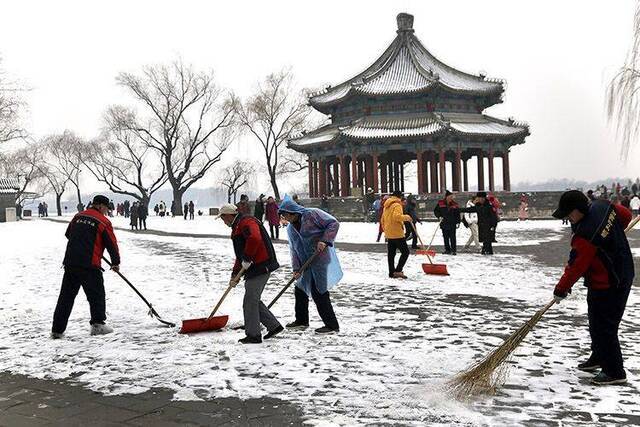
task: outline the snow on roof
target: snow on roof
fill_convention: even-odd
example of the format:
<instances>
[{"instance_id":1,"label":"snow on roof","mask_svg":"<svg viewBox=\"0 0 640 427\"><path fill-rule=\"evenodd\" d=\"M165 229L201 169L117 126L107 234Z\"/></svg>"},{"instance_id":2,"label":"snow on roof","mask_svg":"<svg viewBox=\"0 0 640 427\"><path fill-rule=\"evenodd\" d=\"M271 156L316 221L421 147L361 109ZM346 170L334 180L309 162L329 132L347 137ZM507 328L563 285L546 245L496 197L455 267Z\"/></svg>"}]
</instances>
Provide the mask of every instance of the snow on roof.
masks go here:
<instances>
[{"instance_id":1,"label":"snow on roof","mask_svg":"<svg viewBox=\"0 0 640 427\"><path fill-rule=\"evenodd\" d=\"M4 178L0 177L0 194L9 194L16 193L20 188L20 184L18 178Z\"/></svg>"}]
</instances>

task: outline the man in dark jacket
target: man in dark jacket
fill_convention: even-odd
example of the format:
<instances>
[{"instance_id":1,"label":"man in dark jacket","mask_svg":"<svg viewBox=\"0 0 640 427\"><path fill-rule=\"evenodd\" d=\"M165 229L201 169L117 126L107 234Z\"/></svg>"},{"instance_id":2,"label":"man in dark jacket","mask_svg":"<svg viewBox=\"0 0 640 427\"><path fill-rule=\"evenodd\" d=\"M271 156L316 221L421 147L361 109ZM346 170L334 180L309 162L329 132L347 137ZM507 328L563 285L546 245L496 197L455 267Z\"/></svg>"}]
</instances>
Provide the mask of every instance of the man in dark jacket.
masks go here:
<instances>
[{"instance_id":1,"label":"man in dark jacket","mask_svg":"<svg viewBox=\"0 0 640 427\"><path fill-rule=\"evenodd\" d=\"M620 384L627 382L618 336L618 328L623 315L635 274L632 254L624 231L632 219L631 212L622 206L613 204L604 200L590 201L582 192L575 190L565 192L561 197L558 208L552 215L559 219L569 218L573 232L569 260L561 277L554 289L555 302L560 302L571 292L571 288L582 276L587 289L587 297L589 328L591 339L591 354L588 360L578 365L578 369L589 372L602 370L590 381L597 385Z\"/></svg>"},{"instance_id":2,"label":"man in dark jacket","mask_svg":"<svg viewBox=\"0 0 640 427\"><path fill-rule=\"evenodd\" d=\"M439 201L434 210L434 215L440 219L440 227L443 235L445 251L444 254L457 255L456 232L459 223L461 222L460 209L459 205L455 201L455 197L450 191L446 191L445 196L442 200Z\"/></svg>"},{"instance_id":3,"label":"man in dark jacket","mask_svg":"<svg viewBox=\"0 0 640 427\"><path fill-rule=\"evenodd\" d=\"M102 255L106 247L111 259L112 270L119 271L120 257L117 242L111 223L105 215L109 212L110 200L104 196L98 195L93 198L90 208L75 215L68 227L65 234L68 240L63 264L65 272L63 277L61 289L54 314L51 337L55 339L62 338L72 310L75 298L81 286L85 293L90 306L91 320L91 335L100 335L109 333L114 330L103 323L106 319L105 308L105 293L101 265Z\"/></svg>"},{"instance_id":4,"label":"man in dark jacket","mask_svg":"<svg viewBox=\"0 0 640 427\"><path fill-rule=\"evenodd\" d=\"M498 222L498 216L496 211L487 198L487 192L478 192L476 196L475 207L470 209L478 214L478 229L479 239L483 245L481 254L486 255L493 255L493 249L492 245L495 240L496 229Z\"/></svg>"},{"instance_id":5,"label":"man in dark jacket","mask_svg":"<svg viewBox=\"0 0 640 427\"><path fill-rule=\"evenodd\" d=\"M262 223L254 217L238 213L236 205L229 204L221 207L219 215L226 225L232 228L231 236L236 257L232 272L233 278L241 269L245 269L245 293L243 303L245 337L238 341L243 344L256 344L262 342L262 337L260 323L264 324L268 331L264 338L269 339L282 332L284 328L261 300L262 293L271 273L280 267L271 241Z\"/></svg>"},{"instance_id":6,"label":"man in dark jacket","mask_svg":"<svg viewBox=\"0 0 640 427\"><path fill-rule=\"evenodd\" d=\"M263 222L265 209L264 206L264 194L260 194L260 195L256 200L254 208L254 217L259 220L257 221Z\"/></svg>"},{"instance_id":7,"label":"man in dark jacket","mask_svg":"<svg viewBox=\"0 0 640 427\"><path fill-rule=\"evenodd\" d=\"M188 207L189 214L189 218L190 220L194 220L194 218L195 206L193 201L190 201Z\"/></svg>"},{"instance_id":8,"label":"man in dark jacket","mask_svg":"<svg viewBox=\"0 0 640 427\"><path fill-rule=\"evenodd\" d=\"M417 242L418 238L415 229L416 224L420 222L417 213L417 204L414 195L409 195L406 199L406 203L403 210L404 214L408 215L412 218L412 222L405 222L405 239L407 240L412 239L412 249L417 249Z\"/></svg>"},{"instance_id":9,"label":"man in dark jacket","mask_svg":"<svg viewBox=\"0 0 640 427\"><path fill-rule=\"evenodd\" d=\"M146 221L146 220L148 216L148 206L145 202L140 202L137 210L139 225L139 229L142 230L142 229L147 230Z\"/></svg>"}]
</instances>

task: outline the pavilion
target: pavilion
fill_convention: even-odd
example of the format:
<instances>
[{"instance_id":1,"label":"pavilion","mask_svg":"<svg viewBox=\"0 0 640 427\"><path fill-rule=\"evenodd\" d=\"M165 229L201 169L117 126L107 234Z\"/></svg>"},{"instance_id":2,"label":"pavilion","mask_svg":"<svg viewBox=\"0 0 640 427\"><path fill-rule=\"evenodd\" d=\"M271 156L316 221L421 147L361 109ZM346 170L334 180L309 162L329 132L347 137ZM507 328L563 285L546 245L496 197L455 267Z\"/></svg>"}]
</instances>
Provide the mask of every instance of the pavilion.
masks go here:
<instances>
[{"instance_id":1,"label":"pavilion","mask_svg":"<svg viewBox=\"0 0 640 427\"><path fill-rule=\"evenodd\" d=\"M365 187L383 193L405 189L405 164L417 160L418 194L469 190L468 161L475 157L477 162L477 187L481 190L495 191L494 158L502 158L503 190L510 191L509 151L512 146L524 143L529 133L528 125L511 119L503 120L484 114L485 109L502 102L506 82L481 75L471 75L455 69L438 60L428 51L414 34L412 14L400 13L397 17L397 35L392 43L372 65L356 76L336 86L330 86L309 97L309 105L330 117L330 123L290 139L287 146L308 156L309 197L358 195ZM453 182L447 183L447 174ZM485 174L485 158L488 169Z\"/></svg>"}]
</instances>

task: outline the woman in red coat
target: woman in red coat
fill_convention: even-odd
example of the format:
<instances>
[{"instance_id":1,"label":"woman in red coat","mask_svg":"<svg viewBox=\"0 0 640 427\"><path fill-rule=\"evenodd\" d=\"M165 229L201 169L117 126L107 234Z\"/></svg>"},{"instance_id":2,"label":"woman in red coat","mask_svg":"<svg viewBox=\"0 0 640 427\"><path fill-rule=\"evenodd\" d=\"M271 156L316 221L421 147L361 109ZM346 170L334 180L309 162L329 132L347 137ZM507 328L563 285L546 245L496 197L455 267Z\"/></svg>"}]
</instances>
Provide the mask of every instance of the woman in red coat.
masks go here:
<instances>
[{"instance_id":1,"label":"woman in red coat","mask_svg":"<svg viewBox=\"0 0 640 427\"><path fill-rule=\"evenodd\" d=\"M278 205L272 196L267 198L266 211L266 217L269 224L270 234L272 241L274 238L274 228L275 230L275 239L279 239L280 217L278 211Z\"/></svg>"}]
</instances>

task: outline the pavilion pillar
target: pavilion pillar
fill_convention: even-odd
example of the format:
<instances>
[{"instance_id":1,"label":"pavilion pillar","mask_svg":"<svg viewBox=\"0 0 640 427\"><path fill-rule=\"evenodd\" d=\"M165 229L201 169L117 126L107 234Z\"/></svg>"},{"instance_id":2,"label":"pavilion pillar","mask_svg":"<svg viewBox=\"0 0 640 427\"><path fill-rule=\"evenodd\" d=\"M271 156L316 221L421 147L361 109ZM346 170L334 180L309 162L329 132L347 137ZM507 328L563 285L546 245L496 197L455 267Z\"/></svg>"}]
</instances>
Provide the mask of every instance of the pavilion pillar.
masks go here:
<instances>
[{"instance_id":1,"label":"pavilion pillar","mask_svg":"<svg viewBox=\"0 0 640 427\"><path fill-rule=\"evenodd\" d=\"M373 160L371 156L366 156L364 160L364 168L365 174L364 172L365 180L365 190L368 191L368 189L372 187L373 183Z\"/></svg>"},{"instance_id":2,"label":"pavilion pillar","mask_svg":"<svg viewBox=\"0 0 640 427\"><path fill-rule=\"evenodd\" d=\"M383 193L388 193L389 191L388 186L387 175L388 169L387 164L387 160L385 159L380 161L380 186L381 184L380 192Z\"/></svg>"},{"instance_id":3,"label":"pavilion pillar","mask_svg":"<svg viewBox=\"0 0 640 427\"><path fill-rule=\"evenodd\" d=\"M400 163L400 189L404 194L405 190L404 173L404 163Z\"/></svg>"},{"instance_id":4,"label":"pavilion pillar","mask_svg":"<svg viewBox=\"0 0 640 427\"><path fill-rule=\"evenodd\" d=\"M494 154L493 147L490 147L488 155L488 161L489 183L489 191L493 192L494 191L495 191L494 168Z\"/></svg>"},{"instance_id":5,"label":"pavilion pillar","mask_svg":"<svg viewBox=\"0 0 640 427\"><path fill-rule=\"evenodd\" d=\"M444 148L440 146L439 153L439 160L440 182L440 192L443 193L446 191L446 165Z\"/></svg>"},{"instance_id":6,"label":"pavilion pillar","mask_svg":"<svg viewBox=\"0 0 640 427\"><path fill-rule=\"evenodd\" d=\"M309 196L310 198L314 197L313 194L313 188L314 184L313 175L313 162L311 158L312 157L308 157L308 186Z\"/></svg>"},{"instance_id":7,"label":"pavilion pillar","mask_svg":"<svg viewBox=\"0 0 640 427\"><path fill-rule=\"evenodd\" d=\"M452 171L453 183L453 191L461 191L461 152L459 146L455 152L455 159L453 165Z\"/></svg>"},{"instance_id":8,"label":"pavilion pillar","mask_svg":"<svg viewBox=\"0 0 640 427\"><path fill-rule=\"evenodd\" d=\"M480 151L477 156L478 164L478 190L482 192L485 188L484 181L484 164L483 153L484 152Z\"/></svg>"},{"instance_id":9,"label":"pavilion pillar","mask_svg":"<svg viewBox=\"0 0 640 427\"><path fill-rule=\"evenodd\" d=\"M359 159L357 163L358 175L358 187L363 188L365 184L363 182L365 181L364 166L364 162L366 161Z\"/></svg>"},{"instance_id":10,"label":"pavilion pillar","mask_svg":"<svg viewBox=\"0 0 640 427\"><path fill-rule=\"evenodd\" d=\"M378 193L379 191L379 183L378 178L379 174L378 161L378 153L374 152L372 155L372 186L374 193Z\"/></svg>"},{"instance_id":11,"label":"pavilion pillar","mask_svg":"<svg viewBox=\"0 0 640 427\"><path fill-rule=\"evenodd\" d=\"M318 196L321 197L327 194L327 175L326 160L322 157L319 161L319 189Z\"/></svg>"},{"instance_id":12,"label":"pavilion pillar","mask_svg":"<svg viewBox=\"0 0 640 427\"><path fill-rule=\"evenodd\" d=\"M511 192L510 179L509 156L508 148L503 151L502 156L503 164L502 162L503 170L503 191Z\"/></svg>"},{"instance_id":13,"label":"pavilion pillar","mask_svg":"<svg viewBox=\"0 0 640 427\"><path fill-rule=\"evenodd\" d=\"M393 177L394 185L394 191L398 191L401 190L400 185L400 176L399 163L396 161L393 162L393 166L394 178Z\"/></svg>"},{"instance_id":14,"label":"pavilion pillar","mask_svg":"<svg viewBox=\"0 0 640 427\"><path fill-rule=\"evenodd\" d=\"M416 153L417 161L417 170L418 190L418 194L425 194L425 163L423 159L423 151L418 149Z\"/></svg>"},{"instance_id":15,"label":"pavilion pillar","mask_svg":"<svg viewBox=\"0 0 640 427\"><path fill-rule=\"evenodd\" d=\"M340 167L340 195L343 197L349 197L349 184L348 169L347 160L345 155L339 157Z\"/></svg>"},{"instance_id":16,"label":"pavilion pillar","mask_svg":"<svg viewBox=\"0 0 640 427\"><path fill-rule=\"evenodd\" d=\"M467 160L469 159L464 159L462 160L463 174L463 189L464 193L469 191L468 180L468 169Z\"/></svg>"},{"instance_id":17,"label":"pavilion pillar","mask_svg":"<svg viewBox=\"0 0 640 427\"><path fill-rule=\"evenodd\" d=\"M358 162L356 153L354 151L351 156L351 175L352 185L350 185L354 188L359 186L358 183L358 167L357 162Z\"/></svg>"},{"instance_id":18,"label":"pavilion pillar","mask_svg":"<svg viewBox=\"0 0 640 427\"><path fill-rule=\"evenodd\" d=\"M438 193L439 188L438 179L438 168L435 151L431 150L429 154L430 160L430 173L431 177L430 178L431 184L430 193Z\"/></svg>"},{"instance_id":19,"label":"pavilion pillar","mask_svg":"<svg viewBox=\"0 0 640 427\"><path fill-rule=\"evenodd\" d=\"M340 163L340 160L337 156L333 161L333 186L331 194L332 195L336 197L340 196L340 178L338 170L338 163Z\"/></svg>"}]
</instances>

